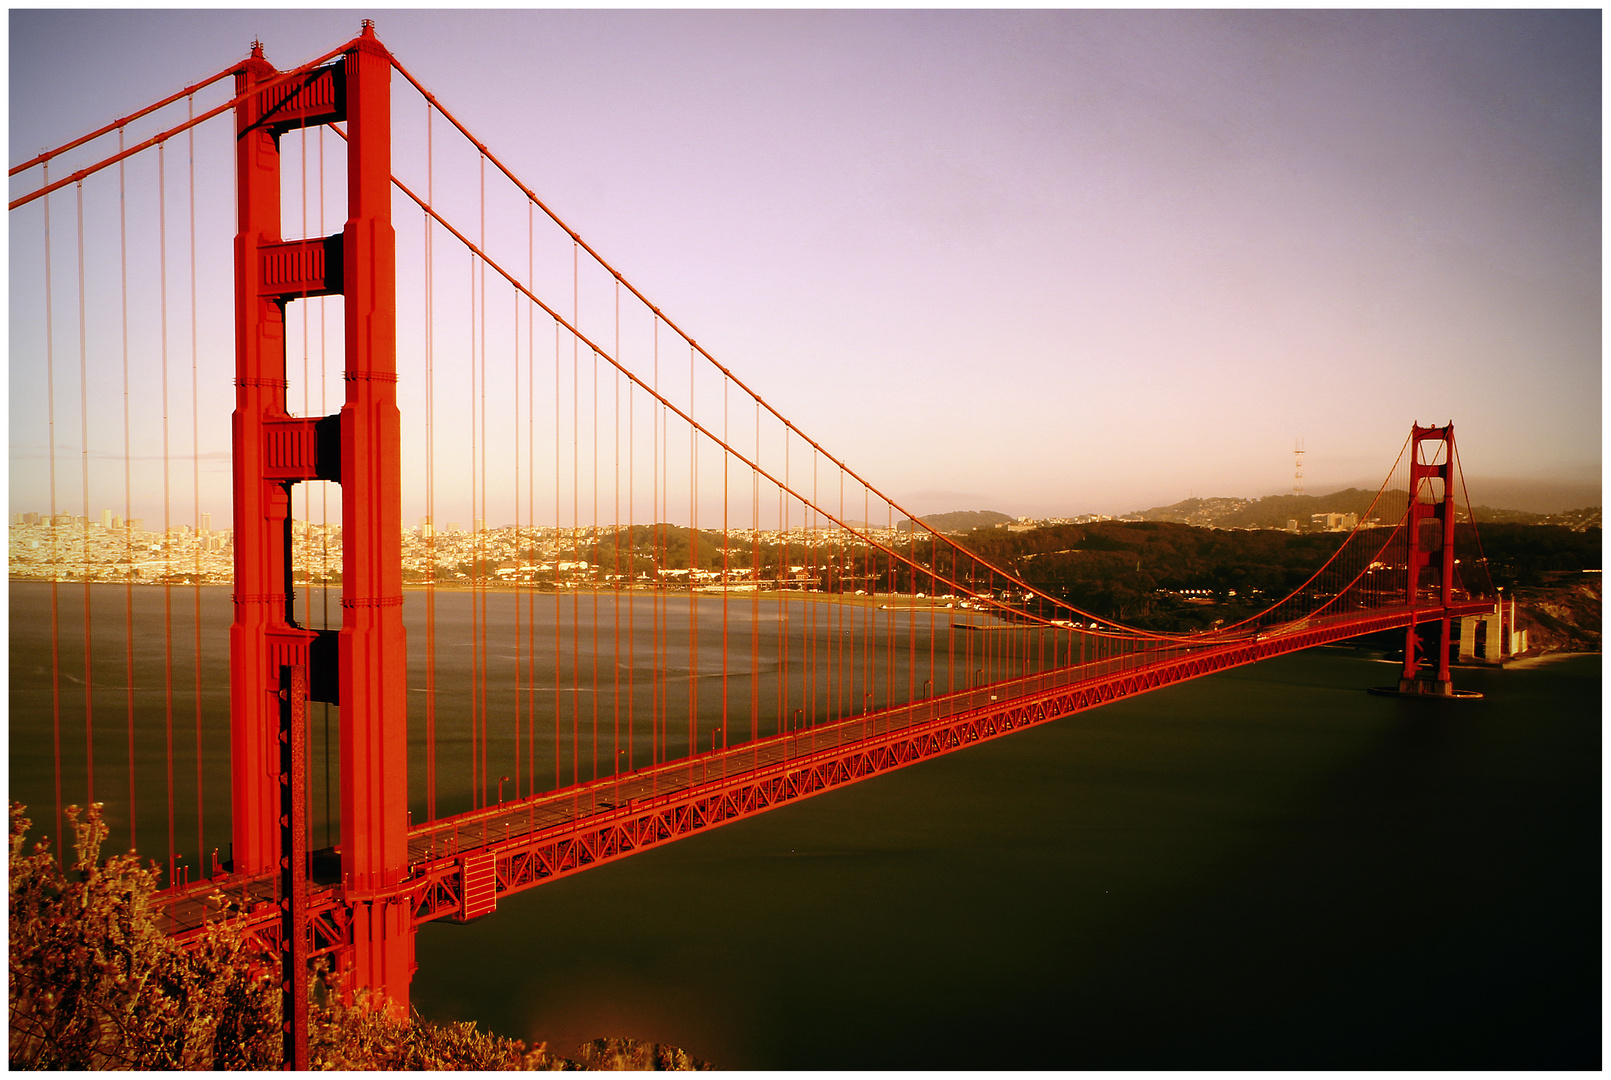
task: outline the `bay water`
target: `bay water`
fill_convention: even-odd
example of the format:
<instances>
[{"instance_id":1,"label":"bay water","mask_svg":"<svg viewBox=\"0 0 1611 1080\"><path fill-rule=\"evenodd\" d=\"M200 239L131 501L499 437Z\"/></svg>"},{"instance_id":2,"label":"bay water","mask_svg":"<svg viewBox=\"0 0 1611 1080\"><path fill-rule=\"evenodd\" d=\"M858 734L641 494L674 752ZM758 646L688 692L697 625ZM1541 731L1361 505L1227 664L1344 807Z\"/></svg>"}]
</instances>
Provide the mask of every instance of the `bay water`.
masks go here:
<instances>
[{"instance_id":1,"label":"bay water","mask_svg":"<svg viewBox=\"0 0 1611 1080\"><path fill-rule=\"evenodd\" d=\"M672 1043L725 1068L811 1069L1164 1068L1597 1068L1600 1060L1601 701L1599 656L1577 657L1522 670L1458 670L1457 686L1485 693L1476 701L1413 701L1364 693L1397 677L1375 651L1347 647L1313 650L1151 693L926 762L499 900L498 913L468 925L429 923L420 930L413 1004L429 1019L464 1020L568 1054L582 1041L609 1034ZM227 589L92 587L11 583L9 795L28 804L37 829L53 833L53 758L64 761L64 801L83 802L88 754L114 831L109 845L198 868L228 842ZM335 710L315 711L314 817L329 797ZM442 594L441 640L455 642L467 594ZM127 815L129 759L138 778L137 822ZM91 613L89 688L85 687L83 612ZM417 620L420 594L410 592L405 616Z\"/></svg>"},{"instance_id":2,"label":"bay water","mask_svg":"<svg viewBox=\"0 0 1611 1080\"><path fill-rule=\"evenodd\" d=\"M426 1017L463 1019L567 1053L584 1040L611 1034L672 1043L728 1069L1433 1069L1597 1068L1600 1060L1600 660L1592 656L1516 671L1459 671L1458 685L1487 695L1471 702L1407 700L1366 694L1397 674L1370 651L1324 648L1201 679L973 747L500 900L499 912L469 925L429 924L420 931L414 1002Z\"/></svg>"}]
</instances>

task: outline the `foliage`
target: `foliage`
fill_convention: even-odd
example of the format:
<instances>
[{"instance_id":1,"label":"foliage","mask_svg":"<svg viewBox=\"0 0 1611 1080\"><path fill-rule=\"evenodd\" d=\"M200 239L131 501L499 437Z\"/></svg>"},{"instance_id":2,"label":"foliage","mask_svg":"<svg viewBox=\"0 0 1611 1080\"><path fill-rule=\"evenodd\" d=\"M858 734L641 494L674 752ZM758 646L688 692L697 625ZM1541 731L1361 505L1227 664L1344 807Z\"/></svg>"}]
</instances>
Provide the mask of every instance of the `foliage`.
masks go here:
<instances>
[{"instance_id":1,"label":"foliage","mask_svg":"<svg viewBox=\"0 0 1611 1080\"><path fill-rule=\"evenodd\" d=\"M1597 528L1578 530L1558 525L1526 525L1481 522L1478 527L1480 542L1495 584L1508 588L1516 586L1536 586L1544 583L1549 573L1602 568L1601 530ZM1457 545L1465 538L1460 535Z\"/></svg>"},{"instance_id":2,"label":"foliage","mask_svg":"<svg viewBox=\"0 0 1611 1080\"><path fill-rule=\"evenodd\" d=\"M11 804L10 865L10 1064L13 1069L276 1069L282 1061L281 1010L277 956L267 954L238 918L214 917L197 940L182 948L163 931L153 902L158 872L131 853L98 861L107 832L98 804L64 810L74 829L76 857L69 876L62 873L45 841L25 850L30 823L21 804ZM628 1039L596 1040L580 1048L576 1061L550 1055L544 1043L529 1051L523 1042L480 1031L471 1022L438 1024L370 1007L363 992L346 1004L339 993L319 993L310 1012L310 1065L318 1070L478 1070L689 1069L709 1067L678 1048ZM309 979L310 992L321 987L318 971Z\"/></svg>"},{"instance_id":3,"label":"foliage","mask_svg":"<svg viewBox=\"0 0 1611 1080\"><path fill-rule=\"evenodd\" d=\"M506 1071L563 1068L564 1061L549 1058L544 1044L528 1052L522 1042L479 1031L473 1022L434 1024L370 1007L363 993L352 1005L344 1005L334 996L324 1008L315 1011L310 1024L310 1062L315 1069L354 1070Z\"/></svg>"},{"instance_id":4,"label":"foliage","mask_svg":"<svg viewBox=\"0 0 1611 1080\"><path fill-rule=\"evenodd\" d=\"M74 880L62 876L45 842L23 851L29 822L19 804L11 810L10 895L10 1061L13 1068L80 1069L124 1068L218 1069L261 1067L279 1060L278 993L267 966L247 962L246 935L235 921L218 920L193 950L180 949L160 928L150 900L156 888L156 869L142 866L132 853L97 862L107 831L96 803L81 818L77 807L66 808L75 836Z\"/></svg>"},{"instance_id":5,"label":"foliage","mask_svg":"<svg viewBox=\"0 0 1611 1080\"><path fill-rule=\"evenodd\" d=\"M961 541L984 558L1007 567L1030 584L1090 612L1153 630L1180 631L1204 628L1214 619L1234 620L1258 610L1300 585L1334 552L1346 533L1293 534L1272 530L1226 531L1162 522L1105 522L1088 524L1044 527L1017 533L997 529L972 532ZM1206 590L1216 602L1211 608L1185 605L1170 595L1181 590Z\"/></svg>"},{"instance_id":6,"label":"foliage","mask_svg":"<svg viewBox=\"0 0 1611 1080\"><path fill-rule=\"evenodd\" d=\"M709 1064L694 1058L682 1049L659 1043L642 1043L632 1039L598 1039L579 1047L577 1061L567 1063L568 1067L590 1070L617 1071L680 1071L709 1069Z\"/></svg>"}]
</instances>

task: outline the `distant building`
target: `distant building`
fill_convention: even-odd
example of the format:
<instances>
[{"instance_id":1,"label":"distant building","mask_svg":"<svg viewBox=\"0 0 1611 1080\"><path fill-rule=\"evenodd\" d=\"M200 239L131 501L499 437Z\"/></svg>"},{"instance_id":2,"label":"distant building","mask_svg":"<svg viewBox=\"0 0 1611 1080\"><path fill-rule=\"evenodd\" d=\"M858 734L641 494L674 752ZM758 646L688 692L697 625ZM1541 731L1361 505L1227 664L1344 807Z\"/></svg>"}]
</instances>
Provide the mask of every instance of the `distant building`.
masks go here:
<instances>
[{"instance_id":1,"label":"distant building","mask_svg":"<svg viewBox=\"0 0 1611 1080\"><path fill-rule=\"evenodd\" d=\"M1318 513L1311 516L1312 524L1325 531L1351 531L1358 526L1358 516L1354 513Z\"/></svg>"}]
</instances>

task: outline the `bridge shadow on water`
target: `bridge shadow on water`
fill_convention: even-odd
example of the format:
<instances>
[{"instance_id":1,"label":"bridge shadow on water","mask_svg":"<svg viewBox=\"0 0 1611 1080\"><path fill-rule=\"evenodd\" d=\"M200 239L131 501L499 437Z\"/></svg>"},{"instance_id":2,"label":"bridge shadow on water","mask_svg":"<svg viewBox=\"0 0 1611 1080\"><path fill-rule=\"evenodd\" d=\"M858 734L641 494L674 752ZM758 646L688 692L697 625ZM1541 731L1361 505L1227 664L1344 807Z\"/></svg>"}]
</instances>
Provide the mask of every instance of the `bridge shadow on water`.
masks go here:
<instances>
[{"instance_id":1,"label":"bridge shadow on water","mask_svg":"<svg viewBox=\"0 0 1611 1080\"><path fill-rule=\"evenodd\" d=\"M1365 695L1390 669L1350 650L1316 650L1178 686L928 762L503 900L498 916L465 926L423 926L414 1001L428 1017L466 1019L561 1050L604 1033L673 1042L726 1068L907 1069L1058 1068L1598 1068L1600 1049L1600 686L1598 657L1522 671L1460 673L1483 701L1419 702Z\"/></svg>"}]
</instances>

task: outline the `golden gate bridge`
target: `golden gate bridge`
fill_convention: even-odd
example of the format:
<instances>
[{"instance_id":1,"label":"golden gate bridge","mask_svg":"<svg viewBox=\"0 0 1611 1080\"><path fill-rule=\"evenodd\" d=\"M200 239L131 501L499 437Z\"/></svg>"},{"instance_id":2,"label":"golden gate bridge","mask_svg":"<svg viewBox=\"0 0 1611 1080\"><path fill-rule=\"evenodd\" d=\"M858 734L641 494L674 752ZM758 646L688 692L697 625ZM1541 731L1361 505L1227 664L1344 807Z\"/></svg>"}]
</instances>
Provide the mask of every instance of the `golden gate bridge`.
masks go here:
<instances>
[{"instance_id":1,"label":"golden gate bridge","mask_svg":"<svg viewBox=\"0 0 1611 1080\"><path fill-rule=\"evenodd\" d=\"M163 914L174 935L196 936L220 891L294 972L329 954L351 989L370 987L406 1008L418 924L492 914L502 896L792 801L1132 695L1303 648L1403 628L1407 649L1396 692L1450 696L1450 619L1493 611L1495 594L1479 549L1455 557L1462 485L1452 426L1414 427L1361 522L1304 585L1244 621L1195 634L1152 633L1085 612L927 527L747 386L584 241L381 44L368 21L357 38L292 69L276 70L260 46L212 77L11 169L14 364L43 375L31 427L12 436L48 470L48 674L34 691L41 752L13 754L13 787L52 804L59 838L64 804L100 801L134 848L166 850ZM215 535L203 507L209 457L222 449L222 410L201 407L225 383L223 310L232 312L234 404L229 431L231 530ZM226 666L206 614L204 559L219 550L233 562ZM227 228L196 196L229 169L235 174L233 274L219 273ZM305 1061L305 997L287 977L288 1061ZM225 759L228 827L212 812Z\"/></svg>"}]
</instances>

